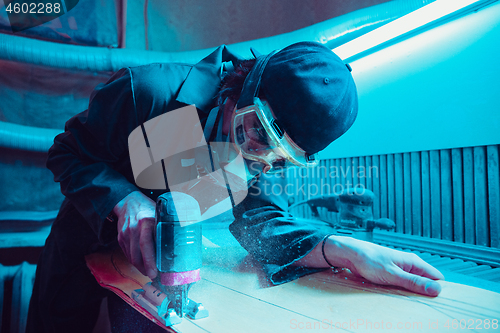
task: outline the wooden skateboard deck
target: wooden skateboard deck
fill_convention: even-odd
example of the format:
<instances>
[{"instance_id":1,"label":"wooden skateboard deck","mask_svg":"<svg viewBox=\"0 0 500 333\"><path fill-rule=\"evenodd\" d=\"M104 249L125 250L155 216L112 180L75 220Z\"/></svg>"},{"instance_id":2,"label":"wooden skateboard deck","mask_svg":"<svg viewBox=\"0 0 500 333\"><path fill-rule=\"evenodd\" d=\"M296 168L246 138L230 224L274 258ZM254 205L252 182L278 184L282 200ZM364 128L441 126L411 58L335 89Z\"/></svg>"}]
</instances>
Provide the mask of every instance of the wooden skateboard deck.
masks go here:
<instances>
[{"instance_id":1,"label":"wooden skateboard deck","mask_svg":"<svg viewBox=\"0 0 500 333\"><path fill-rule=\"evenodd\" d=\"M375 331L400 332L407 331L412 332L499 331L500 307L500 294L477 288L444 281L440 281L442 288L440 296L433 298L416 294L397 288L374 285L346 271L336 274L326 271L306 276L294 281L277 286L270 286L256 263L251 260L243 249L238 247L222 248L213 247L204 249L204 263L201 272L202 279L191 288L189 297L197 302L201 302L210 313L208 318L192 320L186 318L179 324L166 329L171 332L282 332L302 330L336 330L340 332L371 332ZM132 300L131 292L151 280L132 267L118 248L115 252L94 254L87 257L87 264L101 285L111 290L148 318L156 322L154 318Z\"/></svg>"}]
</instances>

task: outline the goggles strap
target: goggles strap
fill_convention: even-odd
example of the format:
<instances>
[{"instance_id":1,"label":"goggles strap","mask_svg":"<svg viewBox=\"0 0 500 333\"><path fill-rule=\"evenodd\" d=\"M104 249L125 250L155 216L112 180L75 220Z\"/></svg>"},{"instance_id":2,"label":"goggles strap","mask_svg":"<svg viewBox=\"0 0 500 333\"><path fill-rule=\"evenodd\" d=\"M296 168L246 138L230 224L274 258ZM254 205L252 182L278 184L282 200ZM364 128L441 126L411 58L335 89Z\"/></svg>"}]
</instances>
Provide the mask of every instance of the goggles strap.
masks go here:
<instances>
[{"instance_id":1,"label":"goggles strap","mask_svg":"<svg viewBox=\"0 0 500 333\"><path fill-rule=\"evenodd\" d=\"M244 82L241 95L238 101L237 106L238 109L251 105L255 102L253 102L254 97L258 97L258 95L260 88L260 84L262 75L270 58L279 51L275 50L267 55L258 57L255 64L250 72L247 76Z\"/></svg>"},{"instance_id":2,"label":"goggles strap","mask_svg":"<svg viewBox=\"0 0 500 333\"><path fill-rule=\"evenodd\" d=\"M219 106L215 106L210 112L204 127L203 132L206 142L209 143L211 138L213 129L220 110ZM214 171L216 166L214 164L212 149L208 143L207 146L209 153L212 170L212 172Z\"/></svg>"},{"instance_id":3,"label":"goggles strap","mask_svg":"<svg viewBox=\"0 0 500 333\"><path fill-rule=\"evenodd\" d=\"M210 111L203 131L205 136L206 142L209 142L212 135L212 132L220 110L220 106L216 106Z\"/></svg>"}]
</instances>

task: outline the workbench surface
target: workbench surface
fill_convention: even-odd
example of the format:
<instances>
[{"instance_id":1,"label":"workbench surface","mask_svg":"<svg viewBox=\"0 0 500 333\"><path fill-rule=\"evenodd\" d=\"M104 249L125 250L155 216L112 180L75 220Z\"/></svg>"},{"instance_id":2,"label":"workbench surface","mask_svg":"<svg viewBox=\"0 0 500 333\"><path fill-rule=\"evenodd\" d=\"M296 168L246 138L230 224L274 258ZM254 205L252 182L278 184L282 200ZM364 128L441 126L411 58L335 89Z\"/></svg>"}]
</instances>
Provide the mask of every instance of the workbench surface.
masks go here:
<instances>
[{"instance_id":1,"label":"workbench surface","mask_svg":"<svg viewBox=\"0 0 500 333\"><path fill-rule=\"evenodd\" d=\"M295 281L271 287L258 265L239 247L214 247L204 249L204 265L201 271L202 279L191 288L189 298L201 303L211 312L208 318L196 320L184 319L182 323L173 327L173 331L186 333L197 332L271 332L303 331L376 332L412 332L499 331L500 309L500 294L486 290L440 280L442 288L441 295L435 298L418 295L398 288L375 285L355 276L346 270L336 274L326 271L303 277ZM134 267L120 268L119 254L95 254L86 260L102 285L111 289L127 300L127 293L139 287L135 284L149 281L148 277L143 277ZM97 273L103 265L109 265L111 260L121 270L122 284L117 286L116 277L108 272L101 275ZM124 276L136 282L123 281Z\"/></svg>"}]
</instances>

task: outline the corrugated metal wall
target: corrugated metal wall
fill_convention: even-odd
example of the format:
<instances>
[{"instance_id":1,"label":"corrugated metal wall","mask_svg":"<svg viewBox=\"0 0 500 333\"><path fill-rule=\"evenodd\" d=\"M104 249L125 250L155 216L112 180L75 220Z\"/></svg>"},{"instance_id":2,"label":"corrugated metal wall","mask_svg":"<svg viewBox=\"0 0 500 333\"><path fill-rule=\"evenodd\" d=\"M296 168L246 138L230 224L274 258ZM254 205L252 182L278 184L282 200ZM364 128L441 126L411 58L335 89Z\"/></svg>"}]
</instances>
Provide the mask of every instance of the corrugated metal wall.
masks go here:
<instances>
[{"instance_id":1,"label":"corrugated metal wall","mask_svg":"<svg viewBox=\"0 0 500 333\"><path fill-rule=\"evenodd\" d=\"M347 187L362 186L373 191L377 198L373 206L374 218L387 217L396 222L396 232L454 241L464 243L500 248L500 194L499 145L484 146L403 153L323 160L317 168L308 171L295 169L288 173L293 195L296 202L320 195L338 193ZM311 216L308 206L302 206L291 212L305 216ZM327 217L334 219L334 215L327 212Z\"/></svg>"}]
</instances>

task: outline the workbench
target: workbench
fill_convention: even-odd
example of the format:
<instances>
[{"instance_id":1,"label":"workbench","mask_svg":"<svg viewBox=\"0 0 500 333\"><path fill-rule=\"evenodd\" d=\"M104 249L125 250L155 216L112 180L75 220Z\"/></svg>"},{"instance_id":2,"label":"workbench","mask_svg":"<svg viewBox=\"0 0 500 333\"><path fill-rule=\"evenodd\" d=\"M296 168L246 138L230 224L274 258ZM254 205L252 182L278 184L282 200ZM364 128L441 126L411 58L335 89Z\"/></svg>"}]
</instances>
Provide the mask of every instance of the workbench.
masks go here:
<instances>
[{"instance_id":1,"label":"workbench","mask_svg":"<svg viewBox=\"0 0 500 333\"><path fill-rule=\"evenodd\" d=\"M412 293L399 288L375 285L355 276L347 270L335 274L329 270L309 275L285 284L274 286L266 279L259 265L240 246L218 247L204 248L204 261L200 280L190 289L189 298L201 303L211 312L208 318L196 320L184 319L182 323L168 329L172 332L279 332L336 330L340 332L376 332L380 331L403 332L414 332L497 331L500 317L500 294L491 291L440 280L442 291L438 297L432 298ZM119 254L94 254L88 258L89 267L94 271L100 265L109 264L110 259L118 269L121 277L131 277L127 287L119 286L127 292L139 288L140 284L150 281L130 265L124 266ZM113 290L115 275L96 276L102 285ZM121 297L128 298L122 293Z\"/></svg>"}]
</instances>

